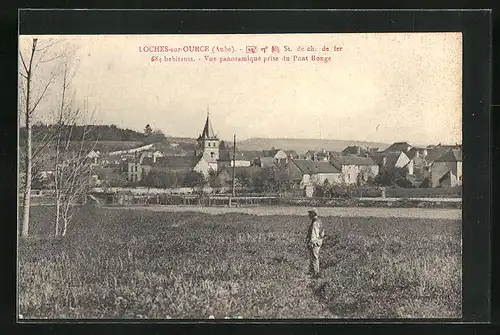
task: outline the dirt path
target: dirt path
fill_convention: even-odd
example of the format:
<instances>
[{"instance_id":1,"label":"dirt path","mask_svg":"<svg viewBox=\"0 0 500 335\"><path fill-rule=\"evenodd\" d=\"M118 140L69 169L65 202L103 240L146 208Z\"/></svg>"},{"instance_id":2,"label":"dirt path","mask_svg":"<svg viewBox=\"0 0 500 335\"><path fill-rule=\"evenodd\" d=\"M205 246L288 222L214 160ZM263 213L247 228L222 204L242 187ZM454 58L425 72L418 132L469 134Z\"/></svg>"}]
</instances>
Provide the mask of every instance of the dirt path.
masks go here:
<instances>
[{"instance_id":1,"label":"dirt path","mask_svg":"<svg viewBox=\"0 0 500 335\"><path fill-rule=\"evenodd\" d=\"M392 217L403 218L446 219L462 219L462 209L456 209L415 208L371 208L355 207L351 208L343 207L318 207L319 215L326 217L330 216L351 217L375 217L388 218ZM180 212L193 211L211 214L237 213L241 213L257 215L306 215L307 207L293 207L277 206L255 207L212 207L190 206L171 206L141 206L119 207L106 207L115 210L131 209L151 211Z\"/></svg>"}]
</instances>

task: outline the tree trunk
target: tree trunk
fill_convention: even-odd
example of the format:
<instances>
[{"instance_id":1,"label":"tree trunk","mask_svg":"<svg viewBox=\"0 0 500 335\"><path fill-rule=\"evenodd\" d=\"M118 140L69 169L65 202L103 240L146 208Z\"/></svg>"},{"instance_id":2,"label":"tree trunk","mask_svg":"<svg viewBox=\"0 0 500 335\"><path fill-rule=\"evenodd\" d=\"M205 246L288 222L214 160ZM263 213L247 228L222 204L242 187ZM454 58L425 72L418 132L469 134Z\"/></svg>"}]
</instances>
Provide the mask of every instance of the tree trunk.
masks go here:
<instances>
[{"instance_id":1,"label":"tree trunk","mask_svg":"<svg viewBox=\"0 0 500 335\"><path fill-rule=\"evenodd\" d=\"M30 208L30 202L32 174L32 131L30 95L31 92L32 69L33 58L36 50L37 39L34 39L32 45L31 56L29 61L29 65L26 69L26 92L25 115L25 122L27 133L27 150L25 164L25 190L23 202L23 216L21 237L27 237L29 232Z\"/></svg>"},{"instance_id":2,"label":"tree trunk","mask_svg":"<svg viewBox=\"0 0 500 335\"><path fill-rule=\"evenodd\" d=\"M57 236L58 236L59 232L60 212L60 204L59 195L57 191L56 192L56 213L55 226L55 230L54 235Z\"/></svg>"},{"instance_id":3,"label":"tree trunk","mask_svg":"<svg viewBox=\"0 0 500 335\"><path fill-rule=\"evenodd\" d=\"M28 116L26 117L27 139L27 149L25 167L25 189L23 203L23 211L22 230L21 235L24 237L28 236L29 230L30 208L31 183L32 175L32 162L31 158L32 146L31 142L32 132L31 123Z\"/></svg>"},{"instance_id":4,"label":"tree trunk","mask_svg":"<svg viewBox=\"0 0 500 335\"><path fill-rule=\"evenodd\" d=\"M65 217L64 219L64 225L62 234L63 238L65 236L67 231L68 221Z\"/></svg>"}]
</instances>

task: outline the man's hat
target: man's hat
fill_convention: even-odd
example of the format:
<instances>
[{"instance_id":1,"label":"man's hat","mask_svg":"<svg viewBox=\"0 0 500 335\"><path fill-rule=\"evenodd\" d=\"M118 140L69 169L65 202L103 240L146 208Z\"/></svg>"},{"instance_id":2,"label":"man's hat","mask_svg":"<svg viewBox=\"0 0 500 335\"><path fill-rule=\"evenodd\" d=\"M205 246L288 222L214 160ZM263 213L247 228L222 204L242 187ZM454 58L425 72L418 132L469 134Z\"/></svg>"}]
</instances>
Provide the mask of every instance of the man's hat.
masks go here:
<instances>
[{"instance_id":1,"label":"man's hat","mask_svg":"<svg viewBox=\"0 0 500 335\"><path fill-rule=\"evenodd\" d=\"M317 214L318 212L316 208L310 208L308 211L308 213L312 213Z\"/></svg>"}]
</instances>

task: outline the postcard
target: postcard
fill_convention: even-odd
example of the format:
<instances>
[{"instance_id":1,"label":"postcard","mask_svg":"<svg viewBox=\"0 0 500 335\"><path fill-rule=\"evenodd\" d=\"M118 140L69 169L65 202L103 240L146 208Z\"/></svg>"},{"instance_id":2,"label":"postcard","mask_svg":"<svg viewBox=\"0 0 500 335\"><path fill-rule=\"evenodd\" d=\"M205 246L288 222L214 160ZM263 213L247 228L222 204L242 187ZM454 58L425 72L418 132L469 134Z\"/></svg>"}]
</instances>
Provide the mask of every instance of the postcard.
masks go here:
<instances>
[{"instance_id":1,"label":"postcard","mask_svg":"<svg viewBox=\"0 0 500 335\"><path fill-rule=\"evenodd\" d=\"M63 319L152 320L375 319L440 318L461 319L462 307L462 33L364 33L153 35L20 35L19 40L19 179L18 320Z\"/></svg>"}]
</instances>

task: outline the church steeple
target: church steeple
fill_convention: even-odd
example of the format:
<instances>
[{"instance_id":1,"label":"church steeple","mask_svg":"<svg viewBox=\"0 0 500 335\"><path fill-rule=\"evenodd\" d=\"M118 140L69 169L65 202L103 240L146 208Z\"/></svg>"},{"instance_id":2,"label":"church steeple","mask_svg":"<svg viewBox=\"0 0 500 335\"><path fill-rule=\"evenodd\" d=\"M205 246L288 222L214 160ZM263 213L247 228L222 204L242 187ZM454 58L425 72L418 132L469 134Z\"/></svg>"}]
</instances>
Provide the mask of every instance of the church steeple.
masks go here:
<instances>
[{"instance_id":1,"label":"church steeple","mask_svg":"<svg viewBox=\"0 0 500 335\"><path fill-rule=\"evenodd\" d=\"M199 139L212 139L217 140L218 138L213 129L212 125L210 121L210 114L207 106L207 115L205 124L202 132L200 136L199 135Z\"/></svg>"},{"instance_id":2,"label":"church steeple","mask_svg":"<svg viewBox=\"0 0 500 335\"><path fill-rule=\"evenodd\" d=\"M210 121L210 114L207 106L207 115L204 127L200 135L197 140L198 144L195 153L196 155L203 154L207 160L216 171L217 169L217 162L219 158L219 146L220 142L218 138L213 129L212 125Z\"/></svg>"}]
</instances>

